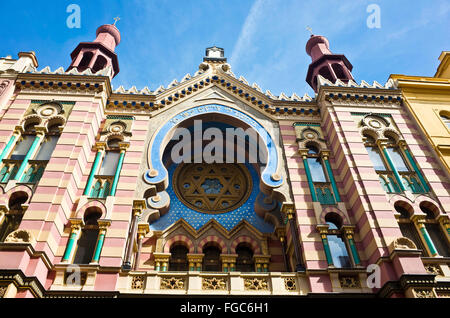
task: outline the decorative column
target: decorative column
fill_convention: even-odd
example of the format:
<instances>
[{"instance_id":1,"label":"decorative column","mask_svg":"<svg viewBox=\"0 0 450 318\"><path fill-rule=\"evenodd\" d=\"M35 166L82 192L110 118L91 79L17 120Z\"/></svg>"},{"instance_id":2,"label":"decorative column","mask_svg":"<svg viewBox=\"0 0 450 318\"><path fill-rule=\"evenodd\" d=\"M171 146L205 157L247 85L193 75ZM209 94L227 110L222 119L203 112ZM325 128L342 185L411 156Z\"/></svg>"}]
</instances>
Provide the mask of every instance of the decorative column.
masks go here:
<instances>
[{"instance_id":1,"label":"decorative column","mask_svg":"<svg viewBox=\"0 0 450 318\"><path fill-rule=\"evenodd\" d=\"M433 243L425 226L425 216L423 215L413 215L411 218L414 223L419 230L432 256L434 256L438 255L437 251Z\"/></svg>"},{"instance_id":2,"label":"decorative column","mask_svg":"<svg viewBox=\"0 0 450 318\"><path fill-rule=\"evenodd\" d=\"M130 270L131 268L131 260L134 244L134 243L136 236L138 218L146 207L146 205L145 200L134 200L133 203L132 215L131 224L131 229L129 233L128 240L125 257L125 260L123 264L123 269L126 270Z\"/></svg>"},{"instance_id":3,"label":"decorative column","mask_svg":"<svg viewBox=\"0 0 450 318\"><path fill-rule=\"evenodd\" d=\"M106 142L96 142L96 143L93 148L97 150L97 152L94 163L91 169L91 170L86 186L85 190L83 195L89 196L91 191L91 190L94 180L95 175L96 175L100 165L101 160L105 151L106 146Z\"/></svg>"},{"instance_id":4,"label":"decorative column","mask_svg":"<svg viewBox=\"0 0 450 318\"><path fill-rule=\"evenodd\" d=\"M238 255L236 254L221 254L220 256L222 264L222 271L225 272L234 272L236 269L236 260Z\"/></svg>"},{"instance_id":5,"label":"decorative column","mask_svg":"<svg viewBox=\"0 0 450 318\"><path fill-rule=\"evenodd\" d=\"M351 226L346 225L342 226L342 228L343 232L344 231L346 239L350 248L355 266L357 266L361 263L354 240L354 226Z\"/></svg>"},{"instance_id":6,"label":"decorative column","mask_svg":"<svg viewBox=\"0 0 450 318\"><path fill-rule=\"evenodd\" d=\"M13 134L3 150L0 155L0 162L6 157L7 157L13 147L23 132L23 130L22 126L16 126L14 131Z\"/></svg>"},{"instance_id":7,"label":"decorative column","mask_svg":"<svg viewBox=\"0 0 450 318\"><path fill-rule=\"evenodd\" d=\"M100 256L101 252L103 246L107 228L111 225L111 221L107 220L100 220L98 221L99 229L100 229L98 238L92 262L91 263L97 264L99 261Z\"/></svg>"},{"instance_id":8,"label":"decorative column","mask_svg":"<svg viewBox=\"0 0 450 318\"><path fill-rule=\"evenodd\" d=\"M275 229L276 234L280 241L282 248L283 257L284 267L286 272L290 272L291 271L290 269L288 257L287 253L286 242L286 237L285 228L280 228L282 227Z\"/></svg>"},{"instance_id":9,"label":"decorative column","mask_svg":"<svg viewBox=\"0 0 450 318\"><path fill-rule=\"evenodd\" d=\"M128 148L130 144L127 142L122 142L120 143L119 144L120 150L120 154L119 159L114 177L113 182L110 193L111 196L115 196L117 186L121 171L123 163L126 150Z\"/></svg>"},{"instance_id":10,"label":"decorative column","mask_svg":"<svg viewBox=\"0 0 450 318\"><path fill-rule=\"evenodd\" d=\"M257 272L263 272L265 273L269 271L269 269L270 255L254 255L254 258Z\"/></svg>"},{"instance_id":11,"label":"decorative column","mask_svg":"<svg viewBox=\"0 0 450 318\"><path fill-rule=\"evenodd\" d=\"M326 167L327 172L329 179L330 180L336 202L341 202L341 200L337 186L335 180L328 158L329 158L329 152L327 151L322 151L322 158Z\"/></svg>"},{"instance_id":12,"label":"decorative column","mask_svg":"<svg viewBox=\"0 0 450 318\"><path fill-rule=\"evenodd\" d=\"M24 172L28 165L28 161L34 156L40 144L44 138L46 133L47 133L47 127L37 126L35 127L36 131L36 136L31 146L21 164L16 174L13 179L18 181L21 182L23 177Z\"/></svg>"},{"instance_id":13,"label":"decorative column","mask_svg":"<svg viewBox=\"0 0 450 318\"><path fill-rule=\"evenodd\" d=\"M450 220L448 216L449 215L441 215L438 217L438 221L443 227L446 231L448 239L450 240Z\"/></svg>"},{"instance_id":14,"label":"decorative column","mask_svg":"<svg viewBox=\"0 0 450 318\"><path fill-rule=\"evenodd\" d=\"M294 207L293 205L285 205L282 207L286 207L286 212L290 228L292 239L294 246L294 252L296 260L296 267L295 271L305 271L305 268L302 259L302 252L300 244L299 236L297 230L297 225L296 221L294 217L295 216Z\"/></svg>"},{"instance_id":15,"label":"decorative column","mask_svg":"<svg viewBox=\"0 0 450 318\"><path fill-rule=\"evenodd\" d=\"M189 271L201 271L202 269L202 263L204 255L205 254L187 254L188 261L189 265Z\"/></svg>"},{"instance_id":16,"label":"decorative column","mask_svg":"<svg viewBox=\"0 0 450 318\"><path fill-rule=\"evenodd\" d=\"M137 270L139 267L140 259L143 241L144 238L146 234L150 231L148 223L144 223L142 224L138 224L138 235L137 242L138 248L135 259L134 268L132 269Z\"/></svg>"},{"instance_id":17,"label":"decorative column","mask_svg":"<svg viewBox=\"0 0 450 318\"><path fill-rule=\"evenodd\" d=\"M169 253L154 253L155 261L155 270L158 271L164 272L168 271L168 267L169 261L171 254Z\"/></svg>"},{"instance_id":18,"label":"decorative column","mask_svg":"<svg viewBox=\"0 0 450 318\"><path fill-rule=\"evenodd\" d=\"M385 140L383 139L378 139L377 143L382 150L385 157L391 170L393 173L398 184L400 188L403 192L407 190L406 189L398 172L398 171L393 163L392 159L391 159L386 147Z\"/></svg>"},{"instance_id":19,"label":"decorative column","mask_svg":"<svg viewBox=\"0 0 450 318\"><path fill-rule=\"evenodd\" d=\"M399 145L403 150L409 162L413 168L416 174L420 180L425 191L426 192L430 192L430 189L427 182L425 180L420 170L416 164L414 159L408 149L406 142L402 141L399 144Z\"/></svg>"},{"instance_id":20,"label":"decorative column","mask_svg":"<svg viewBox=\"0 0 450 318\"><path fill-rule=\"evenodd\" d=\"M330 248L329 245L327 236L328 234L328 225L317 225L317 228L320 234L324 248L325 256L326 254L327 263L329 267L334 267L333 261Z\"/></svg>"},{"instance_id":21,"label":"decorative column","mask_svg":"<svg viewBox=\"0 0 450 318\"><path fill-rule=\"evenodd\" d=\"M70 219L71 227L71 231L69 239L66 248L65 252L62 259L62 263L68 263L72 258L74 248L73 248L77 241L78 241L82 226L83 226L83 220L81 219L72 219L71 221Z\"/></svg>"},{"instance_id":22,"label":"decorative column","mask_svg":"<svg viewBox=\"0 0 450 318\"><path fill-rule=\"evenodd\" d=\"M300 153L302 157L306 175L312 198L313 202L317 202L318 201L317 198L310 170L309 165L307 159L307 151L303 151L303 149Z\"/></svg>"}]
</instances>

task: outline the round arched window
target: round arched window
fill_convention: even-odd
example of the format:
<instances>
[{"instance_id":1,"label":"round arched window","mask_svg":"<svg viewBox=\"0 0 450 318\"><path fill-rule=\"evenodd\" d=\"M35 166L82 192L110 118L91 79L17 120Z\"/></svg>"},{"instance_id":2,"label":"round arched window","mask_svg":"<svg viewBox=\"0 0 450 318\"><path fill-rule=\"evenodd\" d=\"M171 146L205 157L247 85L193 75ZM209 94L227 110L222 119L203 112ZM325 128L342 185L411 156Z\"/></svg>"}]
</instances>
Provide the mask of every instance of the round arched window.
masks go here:
<instances>
[{"instance_id":1,"label":"round arched window","mask_svg":"<svg viewBox=\"0 0 450 318\"><path fill-rule=\"evenodd\" d=\"M174 189L177 196L185 205L197 211L205 213L224 213L236 209L248 199L252 188L252 183L250 174L245 166L237 164L181 164L175 171L173 181Z\"/></svg>"}]
</instances>

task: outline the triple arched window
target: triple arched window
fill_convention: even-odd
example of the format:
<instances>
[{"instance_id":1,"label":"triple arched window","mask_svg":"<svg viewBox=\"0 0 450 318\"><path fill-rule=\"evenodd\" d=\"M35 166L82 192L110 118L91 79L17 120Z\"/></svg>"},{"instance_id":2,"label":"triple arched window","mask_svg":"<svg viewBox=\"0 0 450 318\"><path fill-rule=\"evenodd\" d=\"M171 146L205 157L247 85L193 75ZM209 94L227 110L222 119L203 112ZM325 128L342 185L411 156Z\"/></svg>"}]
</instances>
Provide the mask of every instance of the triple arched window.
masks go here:
<instances>
[{"instance_id":1,"label":"triple arched window","mask_svg":"<svg viewBox=\"0 0 450 318\"><path fill-rule=\"evenodd\" d=\"M38 126L38 122L31 119L25 123L23 132L16 131L10 141L1 154L2 159L2 166L0 169L0 183L6 183L13 179L23 183L28 183L35 184L40 180L58 142L60 134L60 126L63 124L59 122L48 123L46 127Z\"/></svg>"},{"instance_id":2,"label":"triple arched window","mask_svg":"<svg viewBox=\"0 0 450 318\"><path fill-rule=\"evenodd\" d=\"M411 240L421 252L423 257L436 256L450 257L450 243L448 237L445 233L446 230L439 220L438 214L435 209L428 207L426 202L422 202L420 205L420 211L415 211L411 206L397 202L394 206L397 215L396 215L400 230L403 236Z\"/></svg>"},{"instance_id":3,"label":"triple arched window","mask_svg":"<svg viewBox=\"0 0 450 318\"><path fill-rule=\"evenodd\" d=\"M378 174L381 185L387 193L398 193L408 191L415 193L423 193L428 192L428 187L412 156L404 143L402 143L391 136L381 139L376 139L372 136L364 133L363 138L365 147L375 170Z\"/></svg>"}]
</instances>

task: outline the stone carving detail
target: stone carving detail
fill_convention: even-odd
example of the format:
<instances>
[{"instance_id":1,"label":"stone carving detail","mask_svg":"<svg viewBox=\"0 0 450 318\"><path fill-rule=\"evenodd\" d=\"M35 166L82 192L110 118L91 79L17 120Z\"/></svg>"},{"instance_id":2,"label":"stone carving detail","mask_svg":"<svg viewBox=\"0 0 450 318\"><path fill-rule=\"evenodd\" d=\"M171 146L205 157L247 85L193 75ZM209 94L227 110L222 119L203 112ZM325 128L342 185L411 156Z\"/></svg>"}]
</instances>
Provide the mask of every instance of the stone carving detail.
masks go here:
<instances>
[{"instance_id":1,"label":"stone carving detail","mask_svg":"<svg viewBox=\"0 0 450 318\"><path fill-rule=\"evenodd\" d=\"M211 278L203 278L202 283L202 289L207 290L226 290L227 284L225 278L219 278L213 277Z\"/></svg>"},{"instance_id":2,"label":"stone carving detail","mask_svg":"<svg viewBox=\"0 0 450 318\"><path fill-rule=\"evenodd\" d=\"M30 231L26 230L19 229L9 234L5 240L5 243L34 243L35 241L34 237Z\"/></svg>"},{"instance_id":3,"label":"stone carving detail","mask_svg":"<svg viewBox=\"0 0 450 318\"><path fill-rule=\"evenodd\" d=\"M399 249L402 250L414 249L413 250L417 249L416 245L409 239L405 237L401 237L396 239L391 243L391 246L393 250Z\"/></svg>"},{"instance_id":4,"label":"stone carving detail","mask_svg":"<svg viewBox=\"0 0 450 318\"><path fill-rule=\"evenodd\" d=\"M0 286L0 298L4 298L4 296L6 293L8 287L6 286Z\"/></svg>"},{"instance_id":5,"label":"stone carving detail","mask_svg":"<svg viewBox=\"0 0 450 318\"><path fill-rule=\"evenodd\" d=\"M414 293L416 298L434 298L433 292L432 289L413 289Z\"/></svg>"},{"instance_id":6,"label":"stone carving detail","mask_svg":"<svg viewBox=\"0 0 450 318\"><path fill-rule=\"evenodd\" d=\"M289 291L296 291L297 289L296 282L295 278L291 277L290 278L286 278L284 279L285 289Z\"/></svg>"},{"instance_id":7,"label":"stone carving detail","mask_svg":"<svg viewBox=\"0 0 450 318\"><path fill-rule=\"evenodd\" d=\"M361 286L359 278L355 276L344 276L339 278L341 288L361 288Z\"/></svg>"},{"instance_id":8,"label":"stone carving detail","mask_svg":"<svg viewBox=\"0 0 450 318\"><path fill-rule=\"evenodd\" d=\"M266 278L245 278L244 280L244 284L245 290L268 290L268 283Z\"/></svg>"},{"instance_id":9,"label":"stone carving detail","mask_svg":"<svg viewBox=\"0 0 450 318\"><path fill-rule=\"evenodd\" d=\"M132 279L131 288L134 289L140 289L140 290L144 289L144 276L133 276Z\"/></svg>"},{"instance_id":10,"label":"stone carving detail","mask_svg":"<svg viewBox=\"0 0 450 318\"><path fill-rule=\"evenodd\" d=\"M160 288L163 289L169 289L180 290L185 288L185 282L184 278L180 278L173 277L169 278L162 278Z\"/></svg>"},{"instance_id":11,"label":"stone carving detail","mask_svg":"<svg viewBox=\"0 0 450 318\"><path fill-rule=\"evenodd\" d=\"M427 264L426 263L425 268L427 272L427 273L432 274L439 276L444 276L443 272L442 271L439 266L440 265L432 264Z\"/></svg>"},{"instance_id":12,"label":"stone carving detail","mask_svg":"<svg viewBox=\"0 0 450 318\"><path fill-rule=\"evenodd\" d=\"M0 96L1 96L8 86L10 82L11 81L5 80L3 80L0 85Z\"/></svg>"}]
</instances>

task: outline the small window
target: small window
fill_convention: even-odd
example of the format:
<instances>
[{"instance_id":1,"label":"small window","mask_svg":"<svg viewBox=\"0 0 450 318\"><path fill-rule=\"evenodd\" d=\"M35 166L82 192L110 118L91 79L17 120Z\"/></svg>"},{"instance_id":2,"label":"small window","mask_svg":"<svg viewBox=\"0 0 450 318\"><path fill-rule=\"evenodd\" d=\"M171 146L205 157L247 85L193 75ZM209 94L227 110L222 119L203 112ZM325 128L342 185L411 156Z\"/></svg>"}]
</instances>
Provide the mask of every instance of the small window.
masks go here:
<instances>
[{"instance_id":1,"label":"small window","mask_svg":"<svg viewBox=\"0 0 450 318\"><path fill-rule=\"evenodd\" d=\"M171 254L169 264L169 271L187 271L188 269L188 261L187 257L188 251L189 253L188 248L183 245L179 244L172 247L171 246L170 252Z\"/></svg>"},{"instance_id":2,"label":"small window","mask_svg":"<svg viewBox=\"0 0 450 318\"><path fill-rule=\"evenodd\" d=\"M203 249L204 258L203 259L203 271L220 272L222 271L220 257L221 252L219 248L215 246L208 246Z\"/></svg>"},{"instance_id":3,"label":"small window","mask_svg":"<svg viewBox=\"0 0 450 318\"><path fill-rule=\"evenodd\" d=\"M11 155L10 159L15 160L23 160L28 152L32 144L36 137L32 135L23 135L21 141L18 141Z\"/></svg>"},{"instance_id":4,"label":"small window","mask_svg":"<svg viewBox=\"0 0 450 318\"><path fill-rule=\"evenodd\" d=\"M338 268L346 268L351 267L351 263L350 258L348 254L347 248L345 243L339 235L329 234L327 236L328 242L330 249L334 266ZM337 230L339 226L333 222L326 222L329 226L329 230Z\"/></svg>"},{"instance_id":5,"label":"small window","mask_svg":"<svg viewBox=\"0 0 450 318\"><path fill-rule=\"evenodd\" d=\"M385 171L387 170L382 157L378 149L370 146L366 146L366 149L368 153L373 165L375 170L378 171Z\"/></svg>"},{"instance_id":6,"label":"small window","mask_svg":"<svg viewBox=\"0 0 450 318\"><path fill-rule=\"evenodd\" d=\"M440 116L443 122L444 122L448 129L450 129L450 116L448 115L443 115L441 114Z\"/></svg>"},{"instance_id":7,"label":"small window","mask_svg":"<svg viewBox=\"0 0 450 318\"><path fill-rule=\"evenodd\" d=\"M392 148L393 147L388 147L387 150L392 161L394 165L399 172L407 172L410 170L409 169L403 157L399 148L398 147Z\"/></svg>"},{"instance_id":8,"label":"small window","mask_svg":"<svg viewBox=\"0 0 450 318\"><path fill-rule=\"evenodd\" d=\"M107 151L103 160L100 170L99 175L106 176L111 176L115 175L116 169L118 164L120 153L117 151Z\"/></svg>"},{"instance_id":9,"label":"small window","mask_svg":"<svg viewBox=\"0 0 450 318\"><path fill-rule=\"evenodd\" d=\"M50 160L52 154L54 150L59 139L59 136L47 136L47 137L43 143L41 144L40 149L35 159L35 160L39 160L46 161Z\"/></svg>"},{"instance_id":10,"label":"small window","mask_svg":"<svg viewBox=\"0 0 450 318\"><path fill-rule=\"evenodd\" d=\"M242 243L237 246L236 250L236 254L238 255L236 262L236 270L242 272L253 272L254 270L253 252L251 248Z\"/></svg>"},{"instance_id":11,"label":"small window","mask_svg":"<svg viewBox=\"0 0 450 318\"><path fill-rule=\"evenodd\" d=\"M307 158L308 163L310 172L311 172L312 181L315 182L327 182L327 179L324 172L320 158Z\"/></svg>"}]
</instances>

